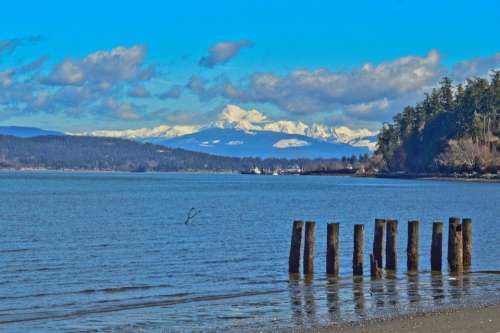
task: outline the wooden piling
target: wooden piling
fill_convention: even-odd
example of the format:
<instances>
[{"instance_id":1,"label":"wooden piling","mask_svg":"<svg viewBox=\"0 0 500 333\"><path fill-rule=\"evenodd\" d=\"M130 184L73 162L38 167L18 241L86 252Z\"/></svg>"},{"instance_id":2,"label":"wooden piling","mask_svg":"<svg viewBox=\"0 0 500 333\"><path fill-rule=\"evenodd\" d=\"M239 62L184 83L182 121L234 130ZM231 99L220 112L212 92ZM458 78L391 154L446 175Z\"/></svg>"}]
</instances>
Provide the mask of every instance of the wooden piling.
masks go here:
<instances>
[{"instance_id":1,"label":"wooden piling","mask_svg":"<svg viewBox=\"0 0 500 333\"><path fill-rule=\"evenodd\" d=\"M315 244L315 226L316 226L315 222L307 221L305 227L305 235L304 250L303 273L306 275L314 273L314 266Z\"/></svg>"},{"instance_id":2,"label":"wooden piling","mask_svg":"<svg viewBox=\"0 0 500 333\"><path fill-rule=\"evenodd\" d=\"M353 275L358 276L363 275L363 267L364 245L364 224L354 224L354 239L353 262Z\"/></svg>"},{"instance_id":3,"label":"wooden piling","mask_svg":"<svg viewBox=\"0 0 500 333\"><path fill-rule=\"evenodd\" d=\"M463 265L464 269L468 270L471 267L472 263L472 220L469 218L464 218L462 221L462 230L463 252Z\"/></svg>"},{"instance_id":4,"label":"wooden piling","mask_svg":"<svg viewBox=\"0 0 500 333\"><path fill-rule=\"evenodd\" d=\"M395 271L397 270L397 232L398 220L387 220L386 233L386 270Z\"/></svg>"},{"instance_id":5,"label":"wooden piling","mask_svg":"<svg viewBox=\"0 0 500 333\"><path fill-rule=\"evenodd\" d=\"M431 271L436 272L442 272L442 249L443 227L443 223L439 222L434 222L432 232L431 255Z\"/></svg>"},{"instance_id":6,"label":"wooden piling","mask_svg":"<svg viewBox=\"0 0 500 333\"><path fill-rule=\"evenodd\" d=\"M463 252L462 229L462 224L450 224L450 227L453 227L453 230L451 231L450 246L450 263L449 270L451 274L461 274L463 271Z\"/></svg>"},{"instance_id":7,"label":"wooden piling","mask_svg":"<svg viewBox=\"0 0 500 333\"><path fill-rule=\"evenodd\" d=\"M376 219L375 222L374 230L373 251L374 260L376 263L378 268L381 269L383 264L383 253L384 233L385 223L386 223L384 219Z\"/></svg>"},{"instance_id":8,"label":"wooden piling","mask_svg":"<svg viewBox=\"0 0 500 333\"><path fill-rule=\"evenodd\" d=\"M299 273L300 265L301 244L302 236L304 225L304 221L294 221L292 229L291 243L290 247L289 264L289 273L294 274Z\"/></svg>"},{"instance_id":9,"label":"wooden piling","mask_svg":"<svg viewBox=\"0 0 500 333\"><path fill-rule=\"evenodd\" d=\"M380 279L382 276L382 271L378 263L373 254L370 254L370 274L373 279Z\"/></svg>"},{"instance_id":10,"label":"wooden piling","mask_svg":"<svg viewBox=\"0 0 500 333\"><path fill-rule=\"evenodd\" d=\"M450 217L449 219L448 238L447 261L448 263L448 268L450 268L452 256L452 240L454 236L453 237L456 227L456 225L460 224L460 218L456 217Z\"/></svg>"},{"instance_id":11,"label":"wooden piling","mask_svg":"<svg viewBox=\"0 0 500 333\"><path fill-rule=\"evenodd\" d=\"M327 243L326 266L326 270L327 274L334 276L338 276L339 272L339 223L331 223L327 225Z\"/></svg>"},{"instance_id":12,"label":"wooden piling","mask_svg":"<svg viewBox=\"0 0 500 333\"><path fill-rule=\"evenodd\" d=\"M407 255L407 271L410 273L418 272L419 260L419 221L408 221L408 232Z\"/></svg>"}]
</instances>

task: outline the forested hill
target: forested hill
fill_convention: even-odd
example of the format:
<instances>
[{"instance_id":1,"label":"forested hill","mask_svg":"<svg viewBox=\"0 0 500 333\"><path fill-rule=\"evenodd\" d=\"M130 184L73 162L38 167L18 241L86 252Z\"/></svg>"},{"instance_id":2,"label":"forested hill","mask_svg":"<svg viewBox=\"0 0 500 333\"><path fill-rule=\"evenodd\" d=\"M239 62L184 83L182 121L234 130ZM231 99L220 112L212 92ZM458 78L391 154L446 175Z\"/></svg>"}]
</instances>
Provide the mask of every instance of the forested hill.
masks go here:
<instances>
[{"instance_id":1,"label":"forested hill","mask_svg":"<svg viewBox=\"0 0 500 333\"><path fill-rule=\"evenodd\" d=\"M316 162L305 160L266 159L244 158L233 158L217 156L180 149L174 149L151 144L113 138L74 136L41 136L29 138L22 138L10 136L0 136L0 168L17 168L95 170L134 171L232 171L247 170L254 166L266 168L280 167L284 168L296 165L302 165Z\"/></svg>"},{"instance_id":2,"label":"forested hill","mask_svg":"<svg viewBox=\"0 0 500 333\"><path fill-rule=\"evenodd\" d=\"M497 172L500 168L500 71L494 71L489 79L477 78L470 79L463 85L459 84L455 86L447 77L442 80L439 87L434 89L430 94L426 94L424 100L414 106L409 106L394 117L393 123L385 125L379 134L378 147L375 157L381 160L383 170L392 172L401 171L418 173L431 172Z\"/></svg>"}]
</instances>

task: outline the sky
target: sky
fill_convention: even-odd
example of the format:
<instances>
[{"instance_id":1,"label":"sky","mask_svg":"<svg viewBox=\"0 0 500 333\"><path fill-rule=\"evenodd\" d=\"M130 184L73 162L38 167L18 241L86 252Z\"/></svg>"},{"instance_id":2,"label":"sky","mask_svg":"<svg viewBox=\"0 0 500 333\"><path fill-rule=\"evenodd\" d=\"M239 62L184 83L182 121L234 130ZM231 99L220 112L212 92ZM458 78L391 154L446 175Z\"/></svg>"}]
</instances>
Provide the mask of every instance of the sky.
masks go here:
<instances>
[{"instance_id":1,"label":"sky","mask_svg":"<svg viewBox=\"0 0 500 333\"><path fill-rule=\"evenodd\" d=\"M457 84L472 76L487 76L490 70L500 68L500 1L429 1L425 0L331 1L254 0L200 1L96 1L74 2L54 1L10 1L2 5L0 13L0 125L32 126L72 132L106 129L130 129L168 125L201 124L213 121L225 104L237 105L244 109L258 109L270 118L322 123L332 126L377 129L407 105L416 103L445 76L450 76Z\"/></svg>"}]
</instances>

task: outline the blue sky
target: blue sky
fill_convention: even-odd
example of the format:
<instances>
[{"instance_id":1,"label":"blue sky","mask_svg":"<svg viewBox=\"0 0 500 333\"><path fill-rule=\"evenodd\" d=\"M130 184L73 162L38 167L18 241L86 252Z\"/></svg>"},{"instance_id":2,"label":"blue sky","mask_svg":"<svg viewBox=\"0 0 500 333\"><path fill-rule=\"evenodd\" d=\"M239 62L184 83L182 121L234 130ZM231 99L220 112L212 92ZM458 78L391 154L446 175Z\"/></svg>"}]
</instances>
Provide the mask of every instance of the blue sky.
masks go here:
<instances>
[{"instance_id":1,"label":"blue sky","mask_svg":"<svg viewBox=\"0 0 500 333\"><path fill-rule=\"evenodd\" d=\"M0 14L0 125L14 124L72 131L150 127L162 124L198 123L211 121L222 106L230 102L245 108L255 108L273 118L323 122L332 125L376 128L407 104L414 103L445 74L459 81L470 75L483 75L500 65L500 3L496 1L328 1L255 1L86 1L76 5L61 1L20 1L3 4Z\"/></svg>"}]
</instances>

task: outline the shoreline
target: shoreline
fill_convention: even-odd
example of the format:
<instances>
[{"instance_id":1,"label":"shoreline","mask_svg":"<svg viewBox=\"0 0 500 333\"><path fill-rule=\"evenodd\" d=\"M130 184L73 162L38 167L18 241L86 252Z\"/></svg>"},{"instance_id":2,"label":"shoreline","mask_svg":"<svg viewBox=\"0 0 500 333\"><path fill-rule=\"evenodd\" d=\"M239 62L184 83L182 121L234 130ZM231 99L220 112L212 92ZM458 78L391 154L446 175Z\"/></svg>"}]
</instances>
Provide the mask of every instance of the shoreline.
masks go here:
<instances>
[{"instance_id":1,"label":"shoreline","mask_svg":"<svg viewBox=\"0 0 500 333\"><path fill-rule=\"evenodd\" d=\"M364 175L349 173L328 173L297 174L292 176L330 176L344 177L367 178L392 179L409 180L423 180L446 181L454 181L480 183L500 183L500 176L490 177L465 177L459 176L427 175L394 175L384 174ZM39 173L49 172L72 173L97 173L110 174L114 173L147 174L179 173L206 174L241 174L241 172L228 170L224 171L206 170L151 171L140 172L125 170L103 170L81 169L59 169L37 168L24 168L20 169L10 168L0 168L0 172L6 173L10 172L17 173ZM282 176L291 176L293 175L279 175ZM261 175L254 175L257 176L263 176ZM263 175L266 176L272 176L270 175Z\"/></svg>"},{"instance_id":2,"label":"shoreline","mask_svg":"<svg viewBox=\"0 0 500 333\"><path fill-rule=\"evenodd\" d=\"M408 332L417 333L425 333L429 332L444 333L452 332L457 333L490 332L500 332L500 303L493 304L471 305L457 308L439 309L434 311L397 315L388 317L364 320L352 322L327 325L326 326L287 330L288 332L301 333L332 333L336 332L349 333L380 333L393 332L404 333Z\"/></svg>"}]
</instances>

